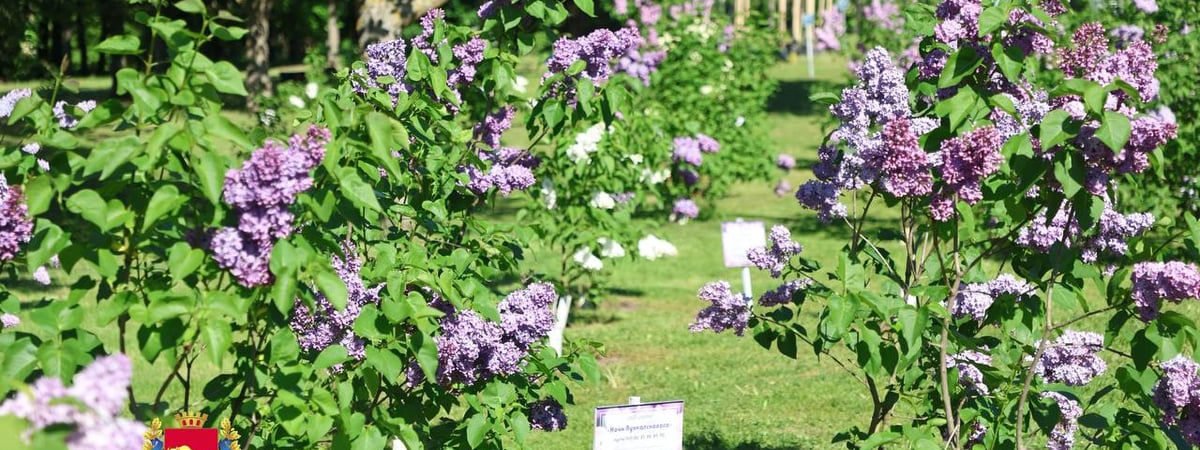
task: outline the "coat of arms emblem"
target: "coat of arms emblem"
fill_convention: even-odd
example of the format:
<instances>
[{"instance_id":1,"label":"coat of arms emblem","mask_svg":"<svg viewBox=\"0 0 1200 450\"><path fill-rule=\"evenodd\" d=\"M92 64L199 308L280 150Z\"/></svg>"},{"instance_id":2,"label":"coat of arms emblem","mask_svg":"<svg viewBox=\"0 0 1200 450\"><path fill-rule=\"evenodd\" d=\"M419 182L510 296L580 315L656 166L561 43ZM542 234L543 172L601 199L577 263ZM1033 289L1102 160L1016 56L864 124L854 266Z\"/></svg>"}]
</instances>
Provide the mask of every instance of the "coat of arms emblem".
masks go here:
<instances>
[{"instance_id":1,"label":"coat of arms emblem","mask_svg":"<svg viewBox=\"0 0 1200 450\"><path fill-rule=\"evenodd\" d=\"M144 441L143 450L240 450L240 446L237 441L240 437L239 433L233 429L230 419L223 419L220 423L220 428L203 428L208 418L207 414L186 411L174 415L179 428L173 428L163 429L161 419L154 419L149 426L149 430L144 433Z\"/></svg>"}]
</instances>

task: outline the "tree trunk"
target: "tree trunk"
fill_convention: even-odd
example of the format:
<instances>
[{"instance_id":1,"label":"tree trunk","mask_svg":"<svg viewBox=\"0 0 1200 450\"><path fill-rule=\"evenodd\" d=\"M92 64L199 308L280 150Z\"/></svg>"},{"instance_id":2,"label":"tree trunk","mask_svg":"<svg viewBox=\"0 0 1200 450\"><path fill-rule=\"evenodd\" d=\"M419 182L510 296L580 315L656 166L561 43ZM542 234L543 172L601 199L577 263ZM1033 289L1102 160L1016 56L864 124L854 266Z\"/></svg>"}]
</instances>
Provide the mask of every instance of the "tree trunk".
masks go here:
<instances>
[{"instance_id":1,"label":"tree trunk","mask_svg":"<svg viewBox=\"0 0 1200 450\"><path fill-rule=\"evenodd\" d=\"M399 36L403 26L414 21L430 10L439 7L449 0L401 0L397 1L381 0L362 0L356 25L359 37L358 41L360 48L365 48L368 44L383 40L393 39Z\"/></svg>"},{"instance_id":2,"label":"tree trunk","mask_svg":"<svg viewBox=\"0 0 1200 450\"><path fill-rule=\"evenodd\" d=\"M80 59L79 74L88 74L89 70L86 33L87 29L82 13L77 10L76 19L76 23L75 34L78 50L80 54Z\"/></svg>"},{"instance_id":3,"label":"tree trunk","mask_svg":"<svg viewBox=\"0 0 1200 450\"><path fill-rule=\"evenodd\" d=\"M270 33L270 11L273 0L250 0L249 36L247 54L249 61L247 73L246 86L249 93L247 106L252 111L257 112L259 107L256 97L260 95L270 96L272 92L272 83L269 75L270 59L270 47L269 43Z\"/></svg>"},{"instance_id":4,"label":"tree trunk","mask_svg":"<svg viewBox=\"0 0 1200 450\"><path fill-rule=\"evenodd\" d=\"M327 33L326 46L327 44L326 65L328 69L337 70L341 68L340 51L340 44L341 38L338 23L338 0L327 0L327 12L326 31Z\"/></svg>"}]
</instances>

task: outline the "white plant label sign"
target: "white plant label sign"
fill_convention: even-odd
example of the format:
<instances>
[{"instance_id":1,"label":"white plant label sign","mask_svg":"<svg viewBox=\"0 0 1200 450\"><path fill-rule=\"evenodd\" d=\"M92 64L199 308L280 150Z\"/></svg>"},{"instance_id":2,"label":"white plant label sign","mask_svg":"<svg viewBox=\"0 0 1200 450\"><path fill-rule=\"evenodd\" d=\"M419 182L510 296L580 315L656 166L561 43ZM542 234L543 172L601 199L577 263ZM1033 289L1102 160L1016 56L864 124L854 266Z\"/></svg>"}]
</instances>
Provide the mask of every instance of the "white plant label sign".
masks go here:
<instances>
[{"instance_id":1,"label":"white plant label sign","mask_svg":"<svg viewBox=\"0 0 1200 450\"><path fill-rule=\"evenodd\" d=\"M747 253L752 249L766 246L767 241L765 227L763 221L740 221L736 222L722 222L722 241L725 267L748 267L752 265L747 257Z\"/></svg>"},{"instance_id":2,"label":"white plant label sign","mask_svg":"<svg viewBox=\"0 0 1200 450\"><path fill-rule=\"evenodd\" d=\"M592 450L683 450L683 400L651 403L596 407L595 412L594 444Z\"/></svg>"}]
</instances>

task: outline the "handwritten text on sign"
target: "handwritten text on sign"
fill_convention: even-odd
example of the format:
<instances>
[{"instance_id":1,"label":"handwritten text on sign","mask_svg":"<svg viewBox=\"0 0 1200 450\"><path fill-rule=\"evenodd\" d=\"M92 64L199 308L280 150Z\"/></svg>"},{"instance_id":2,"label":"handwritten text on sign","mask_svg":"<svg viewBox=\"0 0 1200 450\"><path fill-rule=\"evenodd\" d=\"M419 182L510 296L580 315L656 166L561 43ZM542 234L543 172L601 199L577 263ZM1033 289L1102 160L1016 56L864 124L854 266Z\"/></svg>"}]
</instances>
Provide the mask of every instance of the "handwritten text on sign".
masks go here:
<instances>
[{"instance_id":1,"label":"handwritten text on sign","mask_svg":"<svg viewBox=\"0 0 1200 450\"><path fill-rule=\"evenodd\" d=\"M594 445L592 450L681 450L683 437L683 400L675 401L616 406L597 407L595 414Z\"/></svg>"},{"instance_id":2,"label":"handwritten text on sign","mask_svg":"<svg viewBox=\"0 0 1200 450\"><path fill-rule=\"evenodd\" d=\"M722 222L722 241L725 267L747 267L752 265L746 256L749 250L766 246L766 236L764 223L760 221L744 221L740 222Z\"/></svg>"}]
</instances>

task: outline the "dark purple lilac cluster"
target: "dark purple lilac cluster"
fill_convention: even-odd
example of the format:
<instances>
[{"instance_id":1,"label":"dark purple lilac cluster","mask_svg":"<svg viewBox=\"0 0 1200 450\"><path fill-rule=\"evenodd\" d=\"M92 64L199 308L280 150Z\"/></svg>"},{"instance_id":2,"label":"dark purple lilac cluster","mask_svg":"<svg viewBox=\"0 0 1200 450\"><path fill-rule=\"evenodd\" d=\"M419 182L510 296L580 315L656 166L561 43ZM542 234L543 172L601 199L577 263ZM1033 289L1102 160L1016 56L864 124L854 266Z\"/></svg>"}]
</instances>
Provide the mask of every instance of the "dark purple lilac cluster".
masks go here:
<instances>
[{"instance_id":1,"label":"dark purple lilac cluster","mask_svg":"<svg viewBox=\"0 0 1200 450\"><path fill-rule=\"evenodd\" d=\"M695 333L708 329L718 333L728 329L733 331L737 336L742 336L750 318L750 310L749 299L743 295L732 292L730 285L727 281L719 281L706 284L698 291L698 299L712 303L699 312L695 322L690 325L690 330Z\"/></svg>"},{"instance_id":2,"label":"dark purple lilac cluster","mask_svg":"<svg viewBox=\"0 0 1200 450\"><path fill-rule=\"evenodd\" d=\"M946 367L958 369L959 375L959 384L965 389L972 393L987 396L990 392L988 386L984 383L983 375L978 366L989 366L992 362L992 357L984 353L972 350L964 350L956 354L949 355L946 362Z\"/></svg>"},{"instance_id":3,"label":"dark purple lilac cluster","mask_svg":"<svg viewBox=\"0 0 1200 450\"><path fill-rule=\"evenodd\" d=\"M73 385L68 388L57 378L43 377L32 383L29 390L18 391L16 396L0 404L0 416L11 415L28 421L30 425L29 433L58 425L70 426L74 429L66 438L67 448L73 450L130 449L141 448L146 427L140 423L120 417L120 413L126 408L133 370L131 362L125 355L117 354L98 358L73 377ZM21 437L9 436L16 439L29 439L29 434Z\"/></svg>"},{"instance_id":4,"label":"dark purple lilac cluster","mask_svg":"<svg viewBox=\"0 0 1200 450\"><path fill-rule=\"evenodd\" d=\"M990 126L981 128L943 142L940 153L942 179L946 185L931 199L931 215L935 220L946 221L955 216L954 199L956 198L972 205L983 199L981 187L982 180L999 169L1004 160L999 150L1004 141L996 128Z\"/></svg>"},{"instance_id":5,"label":"dark purple lilac cluster","mask_svg":"<svg viewBox=\"0 0 1200 450\"><path fill-rule=\"evenodd\" d=\"M520 371L520 363L533 344L545 337L552 327L553 317L550 307L558 297L554 289L549 283L536 283L510 294L497 306L502 316L499 324L489 321L470 309L454 312L450 306L443 301L443 309L449 313L440 320L442 334L436 338L439 360L437 378L438 384L447 385L455 383L472 384L498 376L510 375Z\"/></svg>"},{"instance_id":6,"label":"dark purple lilac cluster","mask_svg":"<svg viewBox=\"0 0 1200 450\"><path fill-rule=\"evenodd\" d=\"M365 356L365 342L354 333L353 324L365 306L371 304L379 305L380 299L380 292L384 287L383 283L371 288L366 287L361 277L361 263L358 259L357 250L353 242L347 241L342 244L343 257L331 256L332 267L347 288L347 303L344 309L340 311L322 294L316 293L312 309L299 299L296 300L290 325L303 351L319 352L334 344L341 344L351 357L361 361Z\"/></svg>"},{"instance_id":7,"label":"dark purple lilac cluster","mask_svg":"<svg viewBox=\"0 0 1200 450\"><path fill-rule=\"evenodd\" d=\"M1153 389L1152 401L1162 412L1161 421L1165 427L1178 427L1184 439L1193 446L1200 446L1200 376L1196 373L1200 369L1200 365L1185 356L1181 355L1159 365L1163 374Z\"/></svg>"},{"instance_id":8,"label":"dark purple lilac cluster","mask_svg":"<svg viewBox=\"0 0 1200 450\"><path fill-rule=\"evenodd\" d=\"M561 404L552 398L548 398L535 403L529 407L529 422L532 429L544 431L559 431L564 430L567 426L567 417Z\"/></svg>"},{"instance_id":9,"label":"dark purple lilac cluster","mask_svg":"<svg viewBox=\"0 0 1200 450\"><path fill-rule=\"evenodd\" d=\"M955 48L961 40L976 40L979 36L979 18L983 10L980 0L945 0L937 7L936 16L940 21L934 30L936 39Z\"/></svg>"},{"instance_id":10,"label":"dark purple lilac cluster","mask_svg":"<svg viewBox=\"0 0 1200 450\"><path fill-rule=\"evenodd\" d=\"M32 236L33 222L28 212L28 207L25 203L24 195L19 185L7 185L7 178L0 173L0 261L5 261L13 259L21 249L24 244L29 242Z\"/></svg>"},{"instance_id":11,"label":"dark purple lilac cluster","mask_svg":"<svg viewBox=\"0 0 1200 450\"><path fill-rule=\"evenodd\" d=\"M383 88L393 97L393 103L397 103L400 94L411 94L414 90L414 86L406 81L409 46L402 38L368 45L366 49L366 73L358 73L358 78L352 81L353 89L360 94L364 94L368 88ZM459 89L473 82L487 46L487 42L476 36L466 42L452 47L452 54L455 60L455 67L447 72L447 86L456 99L460 98ZM444 38L438 42L433 42L437 24L444 21L445 13L440 9L432 9L423 16L420 21L422 32L411 40L412 50L420 51L435 65L439 64L438 47L448 41ZM457 112L458 108L454 102L443 98L442 102L451 112ZM386 84L380 79L391 78L390 84ZM481 16L489 4L485 4L480 10Z\"/></svg>"},{"instance_id":12,"label":"dark purple lilac cluster","mask_svg":"<svg viewBox=\"0 0 1200 450\"><path fill-rule=\"evenodd\" d=\"M880 183L884 190L898 197L907 197L928 195L932 191L933 181L927 156L918 143L918 136L909 118L901 117L884 124L881 133L883 151L864 155L865 163L872 167L878 167Z\"/></svg>"},{"instance_id":13,"label":"dark purple lilac cluster","mask_svg":"<svg viewBox=\"0 0 1200 450\"><path fill-rule=\"evenodd\" d=\"M799 278L784 282L779 286L774 289L764 292L759 299L759 305L766 307L772 307L791 303L792 300L796 293L812 285L814 280L808 278Z\"/></svg>"},{"instance_id":14,"label":"dark purple lilac cluster","mask_svg":"<svg viewBox=\"0 0 1200 450\"><path fill-rule=\"evenodd\" d=\"M791 239L790 232L787 228L781 225L776 225L771 228L768 238L769 246L751 249L747 254L747 258L757 269L769 271L772 277L779 278L788 264L792 256L800 254L803 250L803 246Z\"/></svg>"},{"instance_id":15,"label":"dark purple lilac cluster","mask_svg":"<svg viewBox=\"0 0 1200 450\"><path fill-rule=\"evenodd\" d=\"M1106 362L1098 356L1104 345L1104 336L1098 333L1067 330L1051 343L1047 343L1042 355L1034 366L1034 372L1039 375L1048 383L1062 383L1072 386L1082 386L1107 370Z\"/></svg>"},{"instance_id":16,"label":"dark purple lilac cluster","mask_svg":"<svg viewBox=\"0 0 1200 450\"><path fill-rule=\"evenodd\" d=\"M984 321L988 310L997 299L1005 295L1010 295L1019 299L1032 294L1035 288L1027 282L1009 274L1001 274L995 279L982 283L972 283L964 285L956 295L954 304L951 309L952 315L957 318L971 317L978 321Z\"/></svg>"},{"instance_id":17,"label":"dark purple lilac cluster","mask_svg":"<svg viewBox=\"0 0 1200 450\"><path fill-rule=\"evenodd\" d=\"M1045 391L1040 394L1042 398L1048 398L1055 401L1060 412L1060 420L1051 431L1047 445L1047 450L1068 450L1072 448L1075 440L1075 434L1078 428L1078 420L1083 414L1083 410L1077 401L1057 392L1051 391Z\"/></svg>"},{"instance_id":18,"label":"dark purple lilac cluster","mask_svg":"<svg viewBox=\"0 0 1200 450\"><path fill-rule=\"evenodd\" d=\"M224 201L232 206L238 218L238 226L220 228L212 237L210 247L219 266L230 271L243 286L252 287L272 283L272 276L269 270L270 255L276 241L291 235L293 228L293 214L288 210L299 194L312 186L313 180L310 173L323 159L326 145L330 139L330 130L312 125L305 134L292 136L286 147L276 141L269 141L253 153L240 169L231 169L226 174L223 195Z\"/></svg>"},{"instance_id":19,"label":"dark purple lilac cluster","mask_svg":"<svg viewBox=\"0 0 1200 450\"><path fill-rule=\"evenodd\" d=\"M554 43L553 52L547 63L548 72L543 76L543 83L553 75L566 72L576 61L584 61L585 67L577 76L591 81L597 85L607 80L614 72L613 60L639 48L643 44L643 39L636 28L623 28L616 31L599 29L579 38L573 39L565 37L560 38ZM549 92L552 97L562 94L574 99L574 77L568 76L551 86Z\"/></svg>"},{"instance_id":20,"label":"dark purple lilac cluster","mask_svg":"<svg viewBox=\"0 0 1200 450\"><path fill-rule=\"evenodd\" d=\"M1055 49L1054 41L1039 30L1050 28L1039 19L1023 9L1018 8L1011 11L1009 15L1009 24L1014 27L1013 31L1007 32L1003 39L1005 46L1018 49L1026 56L1035 54L1044 55L1052 54ZM1056 25L1053 21L1050 25Z\"/></svg>"},{"instance_id":21,"label":"dark purple lilac cluster","mask_svg":"<svg viewBox=\"0 0 1200 450\"><path fill-rule=\"evenodd\" d=\"M1200 272L1195 265L1176 261L1170 262L1143 262L1135 265L1131 277L1131 296L1141 319L1146 322L1159 317L1162 300L1178 304L1185 299L1200 298Z\"/></svg>"}]
</instances>

